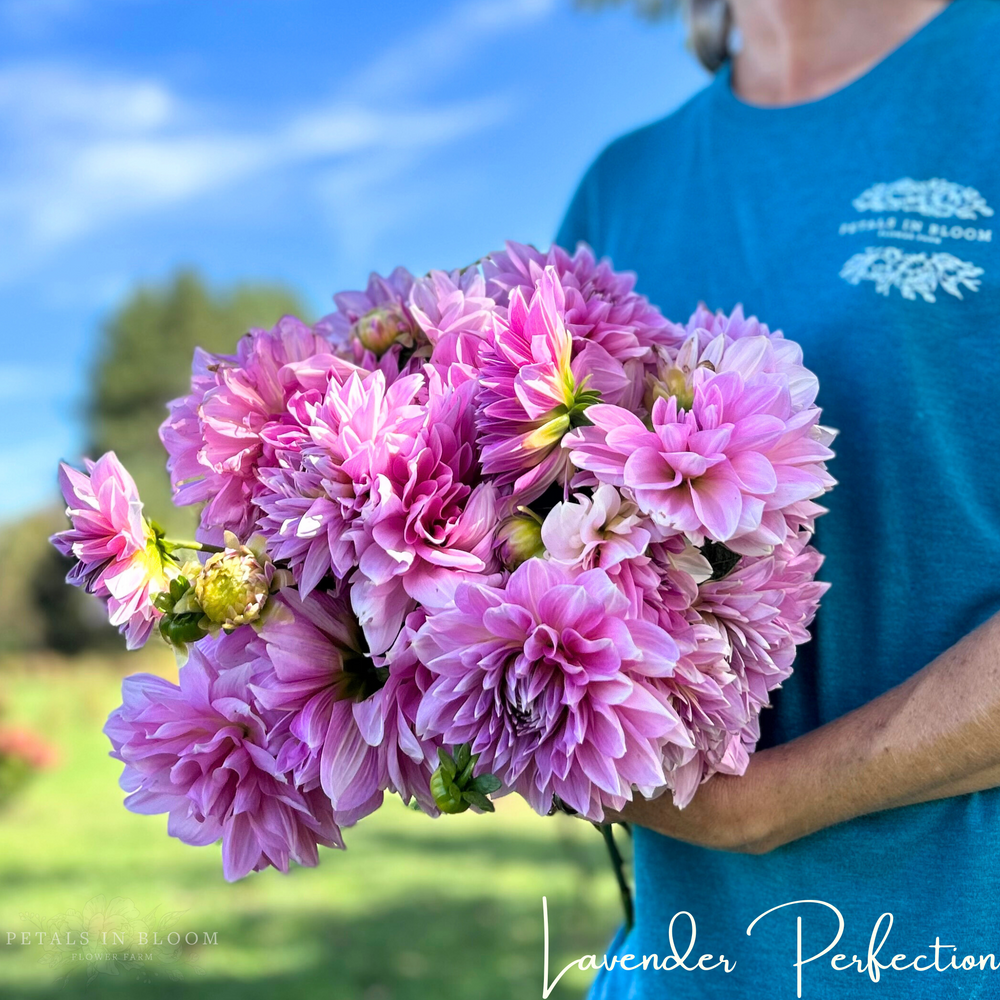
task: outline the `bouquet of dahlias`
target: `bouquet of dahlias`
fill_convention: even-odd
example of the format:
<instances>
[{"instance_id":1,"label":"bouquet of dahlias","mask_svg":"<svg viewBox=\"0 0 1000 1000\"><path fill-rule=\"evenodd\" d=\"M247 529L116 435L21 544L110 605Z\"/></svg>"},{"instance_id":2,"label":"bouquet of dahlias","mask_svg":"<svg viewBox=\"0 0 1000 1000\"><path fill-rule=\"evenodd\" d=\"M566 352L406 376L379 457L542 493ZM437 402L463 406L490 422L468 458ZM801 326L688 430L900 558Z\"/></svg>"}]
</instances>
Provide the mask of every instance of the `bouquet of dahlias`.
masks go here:
<instances>
[{"instance_id":1,"label":"bouquet of dahlias","mask_svg":"<svg viewBox=\"0 0 1000 1000\"><path fill-rule=\"evenodd\" d=\"M158 631L184 659L177 685L150 674L129 677L106 727L133 812L169 814L168 833L196 846L222 840L226 879L270 866L316 865L318 845L343 847L341 830L379 807L387 791L429 813L492 809L491 794L517 791L542 815L559 805L598 823L635 797L670 793L681 808L712 773L742 774L758 739L758 713L790 670L826 585L814 579L822 558L810 544L820 496L834 484L826 469L833 432L820 426L816 381L796 344L737 310L729 317L699 308L684 326L671 322L633 289L634 281L581 246L575 254L510 244L470 268L414 278L402 268L334 298L337 310L311 327L291 317L242 338L233 355L195 354L190 394L173 402L161 430L177 504L202 504L197 541L171 541L145 516L133 482L113 454L60 474L72 527L53 537L58 549L78 561L67 579L100 597L133 648Z\"/></svg>"}]
</instances>

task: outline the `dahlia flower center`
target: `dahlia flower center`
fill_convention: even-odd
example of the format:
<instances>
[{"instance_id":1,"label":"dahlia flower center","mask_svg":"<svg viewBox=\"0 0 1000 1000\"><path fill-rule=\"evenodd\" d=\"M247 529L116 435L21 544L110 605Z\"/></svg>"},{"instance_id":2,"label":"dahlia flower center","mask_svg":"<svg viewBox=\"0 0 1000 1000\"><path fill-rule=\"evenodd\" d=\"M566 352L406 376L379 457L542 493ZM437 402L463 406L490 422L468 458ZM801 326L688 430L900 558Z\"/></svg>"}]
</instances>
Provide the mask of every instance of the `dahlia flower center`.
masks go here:
<instances>
[{"instance_id":1,"label":"dahlia flower center","mask_svg":"<svg viewBox=\"0 0 1000 1000\"><path fill-rule=\"evenodd\" d=\"M169 582L165 571L163 555L156 536L151 532L144 547L136 552L132 558L142 567L143 575L148 582L149 593L153 595L167 589Z\"/></svg>"},{"instance_id":2,"label":"dahlia flower center","mask_svg":"<svg viewBox=\"0 0 1000 1000\"><path fill-rule=\"evenodd\" d=\"M647 374L647 387L644 399L644 405L648 411L652 412L653 406L658 398L675 398L679 409L689 410L693 407L694 395L694 390L685 373L679 368L675 367L659 372L659 377Z\"/></svg>"},{"instance_id":3,"label":"dahlia flower center","mask_svg":"<svg viewBox=\"0 0 1000 1000\"><path fill-rule=\"evenodd\" d=\"M694 395L695 391L693 373L691 369L674 364L668 365L661 364L656 374L647 374L646 378L647 386L643 401L647 411L652 412L653 406L658 398L676 399L678 409L690 411L694 404ZM703 360L696 366L714 372L716 367L709 360Z\"/></svg>"},{"instance_id":4,"label":"dahlia flower center","mask_svg":"<svg viewBox=\"0 0 1000 1000\"><path fill-rule=\"evenodd\" d=\"M364 702L382 688L388 680L389 668L377 666L371 658L363 653L351 650L344 652L341 667L335 676L331 685L335 700L340 701Z\"/></svg>"},{"instance_id":5,"label":"dahlia flower center","mask_svg":"<svg viewBox=\"0 0 1000 1000\"><path fill-rule=\"evenodd\" d=\"M516 737L522 737L539 734L545 731L546 727L537 706L536 700L530 696L529 683L528 678L518 677L508 687L507 697L504 708L510 730Z\"/></svg>"}]
</instances>

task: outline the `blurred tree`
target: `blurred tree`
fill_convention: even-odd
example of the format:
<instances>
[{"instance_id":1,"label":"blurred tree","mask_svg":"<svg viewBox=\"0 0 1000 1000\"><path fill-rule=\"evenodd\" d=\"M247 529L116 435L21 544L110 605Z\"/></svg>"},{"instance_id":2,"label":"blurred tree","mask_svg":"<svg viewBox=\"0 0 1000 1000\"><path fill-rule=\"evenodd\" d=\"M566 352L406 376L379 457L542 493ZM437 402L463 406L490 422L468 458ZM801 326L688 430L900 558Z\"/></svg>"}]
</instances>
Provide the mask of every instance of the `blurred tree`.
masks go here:
<instances>
[{"instance_id":1,"label":"blurred tree","mask_svg":"<svg viewBox=\"0 0 1000 1000\"><path fill-rule=\"evenodd\" d=\"M192 353L197 346L219 353L232 353L240 336L253 326L271 326L285 313L303 314L294 293L277 286L239 286L226 293L212 293L193 271L182 271L165 287L140 287L106 323L93 374L91 396L87 409L90 453L96 456L112 449L134 476L148 514L173 532L194 530L194 511L173 508L165 468L165 454L157 436L158 427L166 415L166 402L188 391Z\"/></svg>"},{"instance_id":2,"label":"blurred tree","mask_svg":"<svg viewBox=\"0 0 1000 1000\"><path fill-rule=\"evenodd\" d=\"M13 570L0 575L0 653L45 648L68 654L94 648L115 648L120 646L118 634L107 623L103 611L94 599L64 582L70 563L48 544L48 536L67 525L62 509L53 505L5 528L0 533L0 565Z\"/></svg>"},{"instance_id":3,"label":"blurred tree","mask_svg":"<svg viewBox=\"0 0 1000 1000\"><path fill-rule=\"evenodd\" d=\"M188 390L192 354L196 345L219 353L231 353L241 335L253 326L272 326L283 314L303 315L300 302L292 292L277 285L241 285L221 293L208 288L194 271L182 271L164 285L139 287L102 327L85 413L89 443L85 453L94 457L113 449L136 480L147 514L178 535L190 536L197 519L195 509L173 507L165 466L166 456L156 431L166 415L165 403ZM0 565L17 568L17 572L0 574L0 652L46 648L69 654L95 648L123 648L123 641L107 624L96 600L63 583L69 565L47 542L48 535L67 526L60 506L54 506L0 530Z\"/></svg>"}]
</instances>

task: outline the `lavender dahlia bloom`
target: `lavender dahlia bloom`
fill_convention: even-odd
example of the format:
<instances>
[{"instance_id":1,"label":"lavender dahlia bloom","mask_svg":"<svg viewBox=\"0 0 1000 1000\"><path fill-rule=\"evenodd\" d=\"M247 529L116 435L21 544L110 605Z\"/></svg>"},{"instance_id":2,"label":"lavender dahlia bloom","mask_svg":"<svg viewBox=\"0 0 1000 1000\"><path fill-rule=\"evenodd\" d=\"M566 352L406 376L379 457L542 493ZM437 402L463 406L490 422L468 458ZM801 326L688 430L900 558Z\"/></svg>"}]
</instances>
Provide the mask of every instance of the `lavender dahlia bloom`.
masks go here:
<instances>
[{"instance_id":1,"label":"lavender dahlia bloom","mask_svg":"<svg viewBox=\"0 0 1000 1000\"><path fill-rule=\"evenodd\" d=\"M289 399L289 415L297 420L294 434L286 424L275 428L275 465L259 471L260 486L254 500L262 515L257 528L265 536L272 559L287 560L305 598L328 572L342 579L357 565L363 533L361 515L371 502L371 488L376 474L385 462L385 452L395 438L394 428L400 420L424 412L412 401L425 385L422 374L401 377L387 387L384 373L354 371L343 381L331 376L322 395L312 388Z\"/></svg>"},{"instance_id":2,"label":"lavender dahlia bloom","mask_svg":"<svg viewBox=\"0 0 1000 1000\"><path fill-rule=\"evenodd\" d=\"M744 557L733 571L718 580L693 581L686 570L694 568L687 556L680 562L662 546L651 549L661 574L660 584L645 593L645 610L676 639L681 652L676 670L662 685L694 739L695 751L668 749L666 787L672 790L675 804L682 808L691 801L699 785L715 772L743 775L760 734L759 713L769 702L770 693L791 674L796 646L809 640L808 626L828 585L814 580L823 558L809 543L810 533L800 530L767 556Z\"/></svg>"},{"instance_id":3,"label":"lavender dahlia bloom","mask_svg":"<svg viewBox=\"0 0 1000 1000\"><path fill-rule=\"evenodd\" d=\"M553 267L566 294L565 323L574 340L597 342L613 357L622 362L637 358L644 359L653 345L678 345L685 339L684 332L677 329L643 296L634 292L636 277L632 272L615 272L609 260L597 261L589 247L582 243L572 256L564 249L555 245L545 254L529 246L508 242L505 251L492 254L482 262L488 291L501 305L507 305L514 288L521 288L528 298L547 267Z\"/></svg>"},{"instance_id":4,"label":"lavender dahlia bloom","mask_svg":"<svg viewBox=\"0 0 1000 1000\"><path fill-rule=\"evenodd\" d=\"M600 484L594 489L592 497L579 492L574 498L555 505L546 517L541 527L541 540L550 558L562 563L583 568L601 567L607 569L625 560L641 556L650 542L653 527L632 502L623 499L618 490L606 484Z\"/></svg>"},{"instance_id":5,"label":"lavender dahlia bloom","mask_svg":"<svg viewBox=\"0 0 1000 1000\"><path fill-rule=\"evenodd\" d=\"M416 652L434 677L417 710L417 729L451 744L470 743L484 771L495 773L509 788L523 795L537 812L547 814L556 795L590 820L601 821L605 808L619 809L633 797L633 788L650 789L664 785L663 755L666 745L691 746L690 736L659 686L675 669L679 649L669 634L651 622L626 617L629 601L600 568L576 575L562 566L536 558L521 564L502 588L471 582L458 586L452 607L430 615L415 639Z\"/></svg>"},{"instance_id":6,"label":"lavender dahlia bloom","mask_svg":"<svg viewBox=\"0 0 1000 1000\"><path fill-rule=\"evenodd\" d=\"M465 382L454 388L442 385L434 370L428 372L429 401L414 414L398 421L386 442L373 487L374 503L364 519L365 539L352 589L352 600L373 652L383 652L393 640L415 601L431 609L446 605L455 587L465 576L491 572L493 537L497 524L495 487L480 481L475 452L475 382Z\"/></svg>"},{"instance_id":7,"label":"lavender dahlia bloom","mask_svg":"<svg viewBox=\"0 0 1000 1000\"><path fill-rule=\"evenodd\" d=\"M796 646L810 640L808 628L829 585L814 578L824 559L810 543L810 533L799 530L767 556L744 558L734 571L721 579L702 584L694 607L701 619L716 626L728 642L727 658L745 693L752 724L743 741L751 749L758 737L756 719L760 709L768 704L768 693L791 675Z\"/></svg>"},{"instance_id":8,"label":"lavender dahlia bloom","mask_svg":"<svg viewBox=\"0 0 1000 1000\"><path fill-rule=\"evenodd\" d=\"M649 427L624 408L600 405L587 410L592 426L578 428L566 438L572 461L601 480L626 490L644 512L663 528L684 532L698 545L706 538L721 542L741 553L762 554L781 543L807 513L796 507L790 525L784 510L812 501L834 485L824 463L832 454L818 425L820 410L814 406L795 407L789 379L766 370L759 360L767 355L770 343L763 337L739 340L720 354L726 369L719 372L700 364L681 379L666 379L652 404Z\"/></svg>"},{"instance_id":9,"label":"lavender dahlia bloom","mask_svg":"<svg viewBox=\"0 0 1000 1000\"><path fill-rule=\"evenodd\" d=\"M249 629L196 644L186 665L180 669L179 686L149 674L136 674L123 681L123 705L112 713L104 729L113 746L112 756L126 764L121 780L127 808L140 814L169 813L168 832L189 844L201 847L222 838L224 876L231 881L271 865L287 872L290 859L308 867L318 863L317 845L344 847L329 802L320 791L300 791L279 768L276 757L280 750L267 735L276 719L254 701L249 687L262 668L247 645ZM219 661L227 658L240 664L223 669Z\"/></svg>"},{"instance_id":10,"label":"lavender dahlia bloom","mask_svg":"<svg viewBox=\"0 0 1000 1000\"><path fill-rule=\"evenodd\" d=\"M420 355L413 360L419 365L430 353L430 346L409 305L410 294L414 284L414 277L404 267L397 267L387 278L373 272L364 291L345 291L334 295L335 311L319 322L318 327L326 331L339 352L356 364L368 370L382 370L390 383L401 370L407 374L414 369L404 361L404 353Z\"/></svg>"},{"instance_id":11,"label":"lavender dahlia bloom","mask_svg":"<svg viewBox=\"0 0 1000 1000\"><path fill-rule=\"evenodd\" d=\"M170 414L159 430L166 450L175 503L182 505L207 503L201 514L202 536L218 542L227 528L245 539L252 531L257 512L252 502L259 489L257 470L270 464L272 455L262 433L269 423L281 418L296 384L281 376L283 367L330 351L330 343L296 318L286 317L271 331L253 330L241 339L235 356L212 355L199 349L195 352L191 393L169 403Z\"/></svg>"},{"instance_id":12,"label":"lavender dahlia bloom","mask_svg":"<svg viewBox=\"0 0 1000 1000\"><path fill-rule=\"evenodd\" d=\"M484 277L474 267L462 271L456 270L451 272L435 271L414 283L409 296L410 312L433 346L429 362L438 369L446 383L453 384L478 377L483 352L489 341L496 304L486 293Z\"/></svg>"},{"instance_id":13,"label":"lavender dahlia bloom","mask_svg":"<svg viewBox=\"0 0 1000 1000\"><path fill-rule=\"evenodd\" d=\"M296 785L304 789L320 787L331 800L339 824L349 825L381 806L384 789L398 792L407 802L414 795L426 811L435 812L429 789L430 776L436 766L435 744L416 737L413 728L420 691L417 677L427 672L406 647L412 628L389 657L368 656L361 630L345 596L314 593L304 600L291 590L279 597L292 614L288 618L267 624L261 632L265 657L273 669L252 685L255 697L265 708L285 713L289 735L278 756L279 768L292 771Z\"/></svg>"},{"instance_id":14,"label":"lavender dahlia bloom","mask_svg":"<svg viewBox=\"0 0 1000 1000\"><path fill-rule=\"evenodd\" d=\"M507 317L496 316L493 342L483 359L479 400L480 441L483 471L494 476L499 487L508 487L522 504L541 494L553 482L564 481L571 470L568 454L561 446L564 435L581 421L584 410L601 398L618 399L630 380L621 364L597 343L589 343L574 358L572 337L565 324L565 294L554 267L546 267L529 299L520 286L512 292Z\"/></svg>"},{"instance_id":15,"label":"lavender dahlia bloom","mask_svg":"<svg viewBox=\"0 0 1000 1000\"><path fill-rule=\"evenodd\" d=\"M112 451L95 462L86 459L86 473L79 472L64 463L60 463L59 480L72 526L49 539L60 553L77 561L67 576L67 582L99 597L106 603L111 624L117 626L126 637L129 650L145 644L161 613L153 606L153 598L169 584L164 562L153 531L143 516L143 506L133 479Z\"/></svg>"}]
</instances>

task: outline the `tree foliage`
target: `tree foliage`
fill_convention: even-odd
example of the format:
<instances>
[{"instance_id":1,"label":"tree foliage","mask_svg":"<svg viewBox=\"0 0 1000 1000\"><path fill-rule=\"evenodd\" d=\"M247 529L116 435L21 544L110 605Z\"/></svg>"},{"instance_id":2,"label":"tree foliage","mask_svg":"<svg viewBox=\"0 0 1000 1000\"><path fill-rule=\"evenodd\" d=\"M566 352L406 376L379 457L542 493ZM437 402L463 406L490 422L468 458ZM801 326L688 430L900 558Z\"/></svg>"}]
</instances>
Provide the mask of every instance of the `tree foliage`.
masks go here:
<instances>
[{"instance_id":1,"label":"tree foliage","mask_svg":"<svg viewBox=\"0 0 1000 1000\"><path fill-rule=\"evenodd\" d=\"M165 469L165 455L156 431L166 415L166 402L188 391L192 351L199 346L214 352L232 353L240 336L253 326L272 326L284 313L302 314L294 294L278 286L243 285L225 293L213 293L193 271L183 271L164 287L139 287L105 325L91 383L92 391L86 412L91 455L113 449L135 478L148 513L173 531L186 530L193 526L193 512L173 509Z\"/></svg>"},{"instance_id":2,"label":"tree foliage","mask_svg":"<svg viewBox=\"0 0 1000 1000\"><path fill-rule=\"evenodd\" d=\"M196 510L173 508L165 465L166 455L156 432L166 413L166 403L188 390L192 354L197 345L219 353L231 353L241 335L254 326L272 326L284 313L302 315L301 306L292 292L274 285L242 285L224 292L213 291L192 271L182 271L164 285L139 287L102 326L85 409L88 443L85 453L93 457L113 449L135 478L148 515L178 534L190 535L195 526ZM95 600L63 583L70 564L46 542L49 535L67 525L54 497L54 505L0 531L0 565L18 570L0 575L0 652L47 648L66 654L102 647L122 648L120 637L108 626Z\"/></svg>"}]
</instances>

